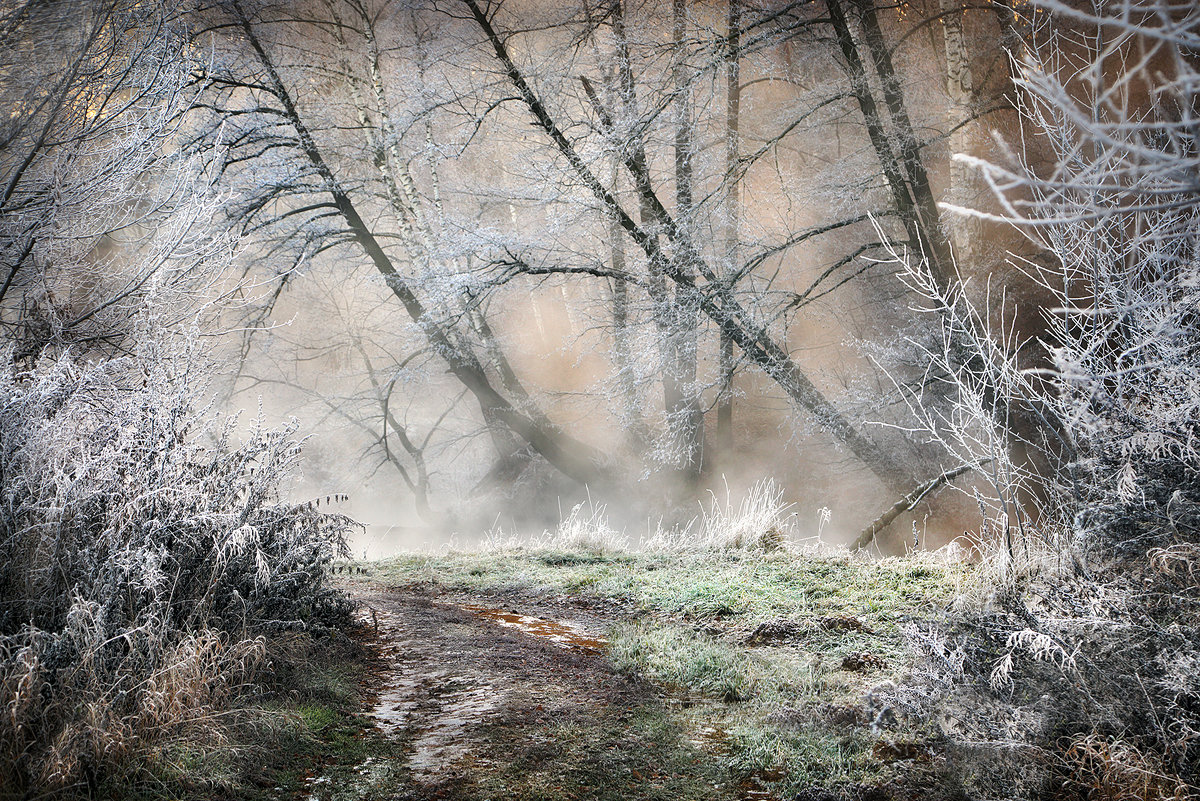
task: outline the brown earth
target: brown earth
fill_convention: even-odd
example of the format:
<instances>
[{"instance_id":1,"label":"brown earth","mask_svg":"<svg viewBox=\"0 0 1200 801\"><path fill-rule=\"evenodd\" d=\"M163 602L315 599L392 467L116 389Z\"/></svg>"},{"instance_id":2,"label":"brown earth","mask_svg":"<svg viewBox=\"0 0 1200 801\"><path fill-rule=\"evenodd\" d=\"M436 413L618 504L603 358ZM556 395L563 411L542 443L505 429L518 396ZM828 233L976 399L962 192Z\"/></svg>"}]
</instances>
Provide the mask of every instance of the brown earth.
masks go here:
<instances>
[{"instance_id":1,"label":"brown earth","mask_svg":"<svg viewBox=\"0 0 1200 801\"><path fill-rule=\"evenodd\" d=\"M624 610L579 606L557 598L504 596L490 597L449 595L425 584L396 589L360 588L355 591L382 657L373 695L373 718L392 744L391 769L365 796L399 799L709 799L763 797L758 791L726 782L716 758L669 719L667 698L647 682L616 672L602 656L603 634ZM337 798L339 794L314 785L314 798ZM358 773L370 773L373 765L363 764Z\"/></svg>"}]
</instances>

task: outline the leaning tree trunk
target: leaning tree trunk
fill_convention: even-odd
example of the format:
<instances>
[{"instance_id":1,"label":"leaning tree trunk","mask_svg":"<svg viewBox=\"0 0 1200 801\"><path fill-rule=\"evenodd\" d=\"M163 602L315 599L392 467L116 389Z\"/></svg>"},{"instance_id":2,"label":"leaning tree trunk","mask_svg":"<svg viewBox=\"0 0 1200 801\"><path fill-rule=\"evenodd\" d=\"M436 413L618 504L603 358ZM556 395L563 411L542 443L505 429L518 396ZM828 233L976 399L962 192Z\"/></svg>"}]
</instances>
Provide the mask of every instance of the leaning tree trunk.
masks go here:
<instances>
[{"instance_id":1,"label":"leaning tree trunk","mask_svg":"<svg viewBox=\"0 0 1200 801\"><path fill-rule=\"evenodd\" d=\"M895 208L904 224L909 241L927 260L939 287L945 290L950 286L951 264L948 245L941 231L936 202L932 194L917 140L908 116L901 89L874 10L874 0L853 0L859 8L863 34L873 66L882 84L885 103L897 132L894 146L868 78L865 60L852 33L841 0L825 0L837 42L845 60L852 93L860 109L871 143L892 196Z\"/></svg>"}]
</instances>

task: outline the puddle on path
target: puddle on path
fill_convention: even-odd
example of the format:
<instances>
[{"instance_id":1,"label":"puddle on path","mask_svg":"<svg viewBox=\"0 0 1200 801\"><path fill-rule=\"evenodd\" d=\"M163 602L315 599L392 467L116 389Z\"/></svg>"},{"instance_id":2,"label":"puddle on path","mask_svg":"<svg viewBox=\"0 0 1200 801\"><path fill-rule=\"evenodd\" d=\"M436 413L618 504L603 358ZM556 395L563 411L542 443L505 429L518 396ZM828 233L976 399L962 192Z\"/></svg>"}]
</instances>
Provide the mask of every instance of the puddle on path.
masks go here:
<instances>
[{"instance_id":1,"label":"puddle on path","mask_svg":"<svg viewBox=\"0 0 1200 801\"><path fill-rule=\"evenodd\" d=\"M413 642L404 636L403 627L397 617L381 609L372 608L363 615L363 622L371 625L379 632L383 645L381 652L387 665L380 678L380 687L376 702L371 714L378 728L386 735L395 735L405 727L417 706L417 692L425 678L419 674L403 672L400 662L412 651Z\"/></svg>"},{"instance_id":2,"label":"puddle on path","mask_svg":"<svg viewBox=\"0 0 1200 801\"><path fill-rule=\"evenodd\" d=\"M385 687L379 694L377 702L372 712L372 716L378 728L386 735L396 735L404 729L418 706L417 693L423 682L423 676L404 676L393 673L389 678Z\"/></svg>"},{"instance_id":3,"label":"puddle on path","mask_svg":"<svg viewBox=\"0 0 1200 801\"><path fill-rule=\"evenodd\" d=\"M545 639L563 648L591 653L598 653L602 651L606 642L605 638L590 634L581 627L568 621L555 621L484 606L463 604L458 607L483 619L504 627L518 630L535 637Z\"/></svg>"},{"instance_id":4,"label":"puddle on path","mask_svg":"<svg viewBox=\"0 0 1200 801\"><path fill-rule=\"evenodd\" d=\"M388 666L380 676L381 684L372 715L378 729L386 736L412 735L406 764L414 779L421 781L436 776L449 765L470 753L474 744L468 730L488 719L501 703L505 694L484 676L471 669L459 671L438 664L438 652L443 646L430 631L414 630L410 622L381 609L372 609L366 616L369 623L377 628L384 643L382 653ZM365 762L361 769L370 768Z\"/></svg>"}]
</instances>

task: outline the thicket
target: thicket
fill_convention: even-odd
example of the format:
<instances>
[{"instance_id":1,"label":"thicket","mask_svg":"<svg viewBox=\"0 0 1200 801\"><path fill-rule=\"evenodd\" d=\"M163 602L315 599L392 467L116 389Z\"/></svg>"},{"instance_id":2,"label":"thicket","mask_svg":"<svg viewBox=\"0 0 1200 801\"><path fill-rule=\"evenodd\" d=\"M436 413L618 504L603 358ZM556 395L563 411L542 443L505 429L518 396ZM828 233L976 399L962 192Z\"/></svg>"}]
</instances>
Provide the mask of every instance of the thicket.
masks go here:
<instances>
[{"instance_id":1,"label":"thicket","mask_svg":"<svg viewBox=\"0 0 1200 801\"><path fill-rule=\"evenodd\" d=\"M0 434L0 797L91 797L156 780L160 794L256 718L248 695L262 691L304 651L297 641L345 618L349 605L326 581L326 564L342 552L350 520L285 500L300 451L293 428L243 427L202 405L212 367L199 342L213 342L221 316L245 292L223 280L236 240L216 215L226 199L180 147L205 50L193 46L186 3L114 0L0 3L0 141ZM205 776L186 777L203 789Z\"/></svg>"},{"instance_id":2,"label":"thicket","mask_svg":"<svg viewBox=\"0 0 1200 801\"><path fill-rule=\"evenodd\" d=\"M1127 0L1085 10L1053 0L1039 0L1027 47L1016 56L1018 103L1031 149L1047 148L1054 159L1038 167L1024 150L1001 165L965 158L986 176L1003 208L997 218L1017 225L1038 247L1039 257L1018 265L1049 297L1039 349L1048 359L1031 367L1018 359L1031 343L1013 340L1012 327L971 299L975 289L941 292L920 263L905 263L905 277L943 322L943 348L930 350L931 375L942 375L957 403L948 414L909 397L928 434L963 462L981 464L992 479L996 502L980 501L996 544L977 592L962 599L941 626L910 629L911 639L926 655L910 683L878 692L879 713L901 711L943 739L971 796L994 798L1176 799L1200 794L1200 424L1200 195L1197 191L1200 82L1194 55L1200 42L1200 21L1191 5Z\"/></svg>"},{"instance_id":3,"label":"thicket","mask_svg":"<svg viewBox=\"0 0 1200 801\"><path fill-rule=\"evenodd\" d=\"M287 632L315 630L345 620L349 602L326 582L328 562L343 554L350 519L282 499L301 451L292 427L271 430L254 421L239 439L237 422L194 407L202 361L193 353L175 353L150 341L129 357L90 364L66 354L29 366L14 362L10 347L0 365L0 749L0 797L93 793L160 768L172 746L190 737L205 742L221 737L224 711L262 679Z\"/></svg>"}]
</instances>

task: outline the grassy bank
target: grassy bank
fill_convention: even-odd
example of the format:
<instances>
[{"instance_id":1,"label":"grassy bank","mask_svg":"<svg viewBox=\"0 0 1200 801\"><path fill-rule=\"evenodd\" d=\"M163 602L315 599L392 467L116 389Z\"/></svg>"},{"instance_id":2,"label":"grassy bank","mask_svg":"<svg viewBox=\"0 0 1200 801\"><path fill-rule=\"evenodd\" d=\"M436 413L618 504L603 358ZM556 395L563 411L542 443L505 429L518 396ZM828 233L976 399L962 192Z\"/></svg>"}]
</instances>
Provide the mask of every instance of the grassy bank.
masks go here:
<instances>
[{"instance_id":1,"label":"grassy bank","mask_svg":"<svg viewBox=\"0 0 1200 801\"><path fill-rule=\"evenodd\" d=\"M717 757L737 782L767 786L785 798L818 787L855 787L859 793L899 782L928 786L936 766L926 732L878 725L870 689L903 676L912 661L901 630L907 621L931 615L955 596L969 569L959 564L928 556L876 561L851 556L748 549L629 553L594 548L512 547L487 552L405 556L370 564L358 578L386 586L422 586L433 592L492 597L498 607L585 609L608 624L606 656L620 670L646 678L667 694L663 713L696 747Z\"/></svg>"}]
</instances>

